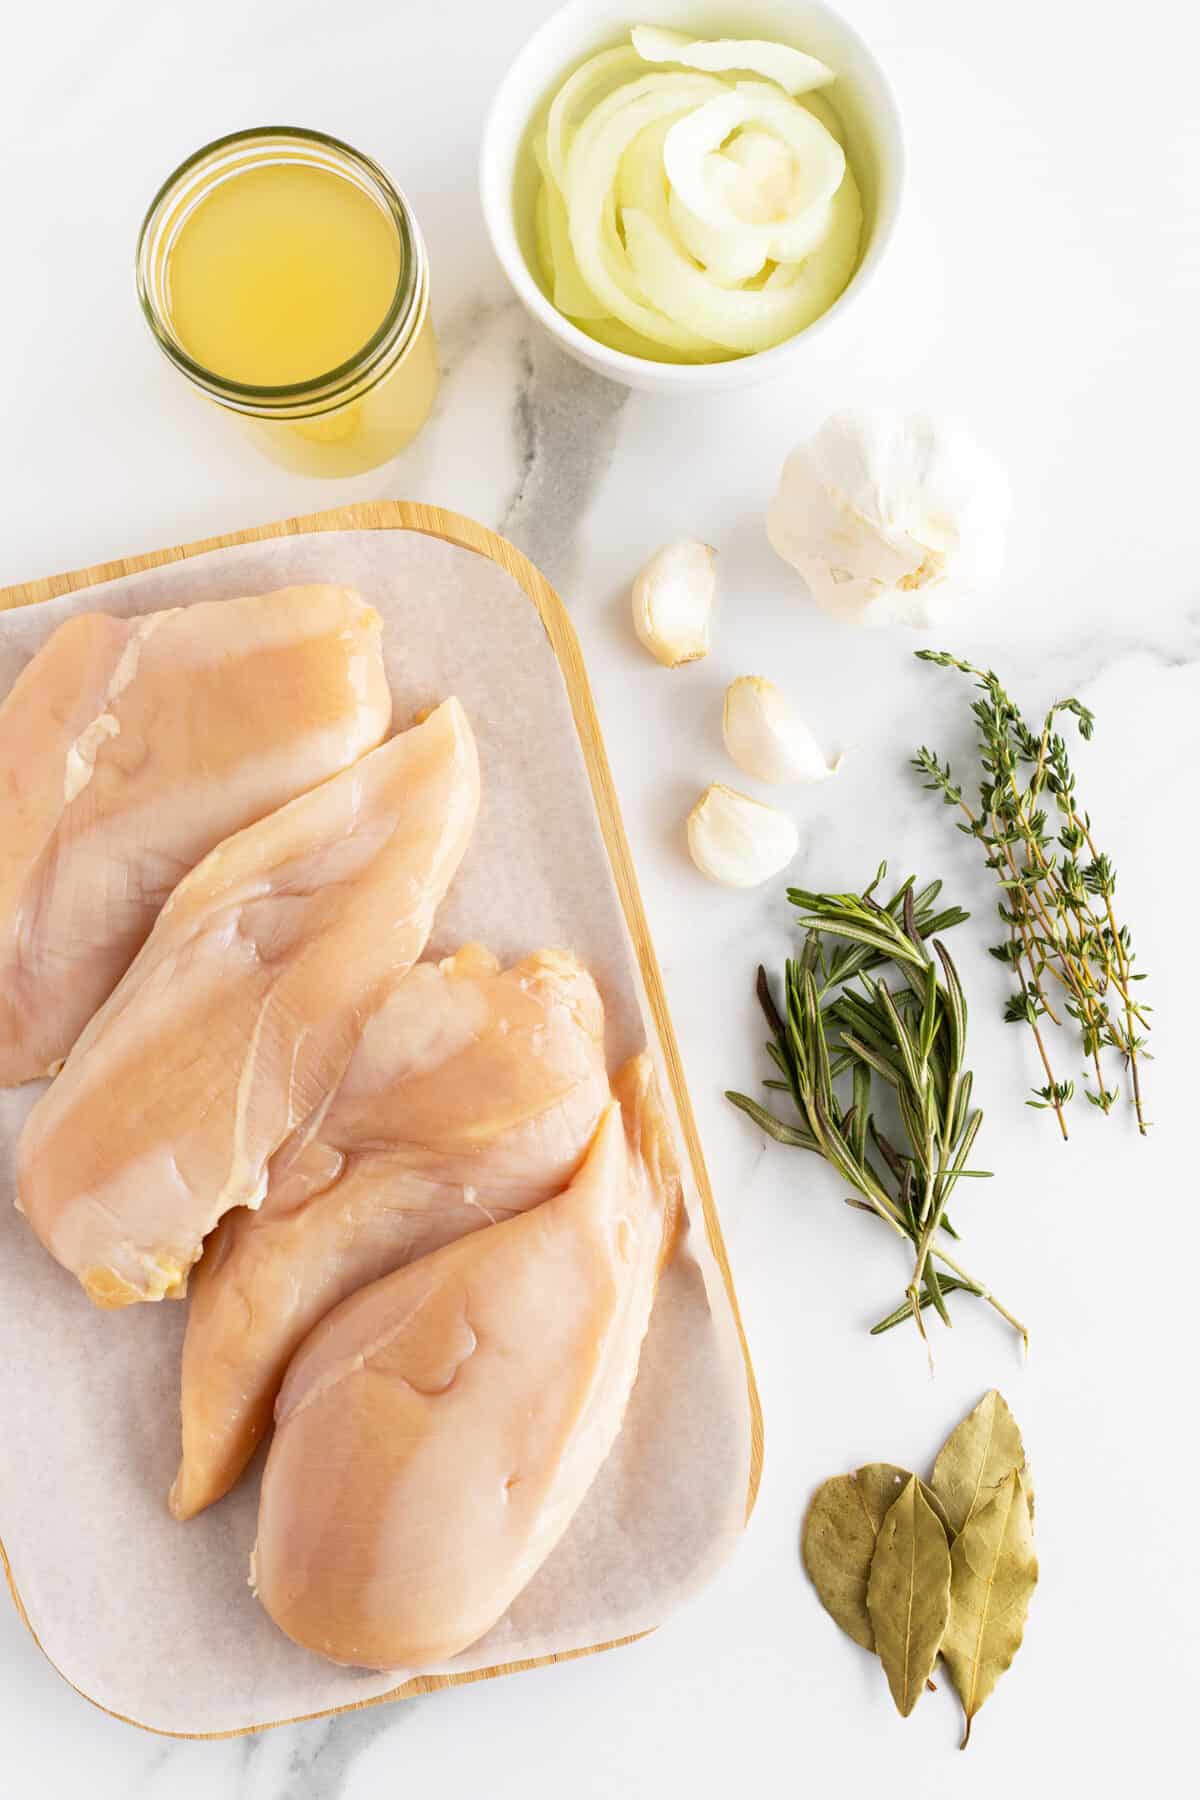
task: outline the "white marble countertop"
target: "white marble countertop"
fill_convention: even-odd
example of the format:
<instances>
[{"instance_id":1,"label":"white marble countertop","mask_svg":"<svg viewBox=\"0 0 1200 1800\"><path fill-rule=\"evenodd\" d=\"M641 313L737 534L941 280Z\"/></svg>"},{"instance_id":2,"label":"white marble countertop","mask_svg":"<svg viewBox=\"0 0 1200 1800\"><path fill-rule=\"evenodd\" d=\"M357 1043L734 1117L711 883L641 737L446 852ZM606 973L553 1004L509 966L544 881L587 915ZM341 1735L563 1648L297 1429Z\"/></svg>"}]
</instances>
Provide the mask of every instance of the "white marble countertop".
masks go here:
<instances>
[{"instance_id":1,"label":"white marble countertop","mask_svg":"<svg viewBox=\"0 0 1200 1800\"><path fill-rule=\"evenodd\" d=\"M4 235L0 583L365 497L428 498L508 533L559 585L581 634L665 973L762 1389L769 1445L762 1494L742 1550L705 1596L638 1647L499 1682L230 1743L173 1743L133 1731L87 1706L46 1665L11 1608L0 1607L3 1794L107 1800L355 1800L400 1790L454 1800L826 1791L948 1795L963 1782L952 1698L941 1692L902 1725L868 1660L838 1636L809 1591L797 1557L798 1524L817 1480L875 1456L920 1463L985 1387L1001 1384L1022 1421L1038 1475L1041 1584L1021 1657L978 1723L970 1754L974 1792L997 1797L1066 1772L1093 1795L1153 1784L1185 1750L1200 1667L1194 1388L1197 1215L1182 1035L1200 997L1185 933L1200 865L1190 833L1200 742L1200 607L1195 442L1200 264L1195 20L1165 0L1149 0L1119 33L1040 0L1011 0L1002 17L948 0L845 0L897 80L911 136L911 206L856 341L836 343L786 384L695 404L627 394L569 366L522 316L491 260L475 199L475 141L490 89L546 1L216 0L185 8L137 0L63 0L8 20L0 182ZM943 632L954 649L995 662L1030 707L1075 690L1098 712L1097 741L1078 756L1081 788L1117 864L1157 1012L1149 1142L1079 1106L1069 1147L1020 1100L1035 1077L1028 1038L1000 1024L1005 974L986 957L991 879L905 765L920 740L963 752L965 692L914 661L907 635L863 635L821 619L764 540L763 511L785 451L836 403L960 409L1011 466L1018 503L1006 595ZM720 1095L763 1074L751 989L754 965L789 944L782 883L743 897L703 884L683 854L682 818L703 783L728 777L717 725L724 682L747 670L785 679L826 739L852 749L840 780L795 799L808 886L858 886L886 853L895 872L939 873L977 917L954 942L974 1010L972 1048L992 1182L959 1207L972 1258L1032 1323L1033 1355L1024 1366L999 1320L961 1304L931 1380L913 1335L871 1340L863 1329L900 1287L902 1263L814 1162L761 1141ZM190 403L150 345L131 293L131 248L148 193L183 154L220 131L276 119L325 127L374 153L407 188L430 239L446 377L434 422L396 464L347 485L303 481L261 462L216 413ZM722 551L718 644L708 662L671 676L647 662L627 630L626 584L648 551L677 534L703 535Z\"/></svg>"}]
</instances>

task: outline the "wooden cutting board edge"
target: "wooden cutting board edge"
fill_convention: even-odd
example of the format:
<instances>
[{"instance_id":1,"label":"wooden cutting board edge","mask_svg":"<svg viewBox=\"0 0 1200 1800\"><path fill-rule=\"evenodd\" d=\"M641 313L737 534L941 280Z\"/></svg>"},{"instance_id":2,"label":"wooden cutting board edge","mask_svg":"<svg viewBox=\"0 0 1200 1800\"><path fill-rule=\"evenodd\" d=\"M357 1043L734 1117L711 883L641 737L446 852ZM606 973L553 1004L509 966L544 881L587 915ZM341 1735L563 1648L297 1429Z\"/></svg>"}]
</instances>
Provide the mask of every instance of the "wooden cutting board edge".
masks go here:
<instances>
[{"instance_id":1,"label":"wooden cutting board edge","mask_svg":"<svg viewBox=\"0 0 1200 1800\"><path fill-rule=\"evenodd\" d=\"M764 1446L763 1421L756 1381L719 1220L655 952L649 930L579 642L561 599L537 568L511 543L464 515L422 503L382 500L357 503L43 578L0 589L0 611L36 603L221 548L285 536L344 530L413 530L442 539L486 557L502 566L533 602L562 670L612 871L640 969L703 1210L708 1239L728 1295L744 1360L751 1421L751 1456L746 1517L753 1511L761 1478ZM268 1721L226 1732L202 1733L165 1732L116 1712L109 1715L160 1735L183 1738L226 1738L354 1711L408 1697L572 1660L635 1642L645 1633L571 1651L455 1674L418 1676L374 1699L295 1718ZM42 1647L21 1598L2 1540L0 1557L15 1607L38 1647Z\"/></svg>"}]
</instances>

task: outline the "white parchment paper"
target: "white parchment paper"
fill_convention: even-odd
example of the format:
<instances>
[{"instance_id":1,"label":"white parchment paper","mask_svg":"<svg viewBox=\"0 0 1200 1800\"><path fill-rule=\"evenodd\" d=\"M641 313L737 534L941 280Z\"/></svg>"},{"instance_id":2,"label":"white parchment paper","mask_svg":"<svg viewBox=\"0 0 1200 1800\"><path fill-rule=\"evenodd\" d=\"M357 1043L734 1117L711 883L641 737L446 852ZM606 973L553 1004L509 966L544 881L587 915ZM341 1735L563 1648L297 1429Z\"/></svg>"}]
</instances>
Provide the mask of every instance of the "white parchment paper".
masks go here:
<instances>
[{"instance_id":1,"label":"white parchment paper","mask_svg":"<svg viewBox=\"0 0 1200 1800\"><path fill-rule=\"evenodd\" d=\"M248 1555L254 1539L259 1464L226 1500L186 1525L171 1520L164 1501L178 1458L178 1370L185 1306L171 1301L102 1314L41 1248L12 1206L14 1140L42 1084L0 1094L0 1532L29 1621L47 1654L70 1681L102 1706L159 1730L198 1734L236 1730L363 1701L394 1689L412 1670L384 1674L340 1669L294 1646L275 1629L247 1588ZM594 972L606 1004L608 1061L614 1069L652 1035L560 671L532 603L498 564L412 531L316 533L223 550L0 617L0 694L58 623L74 612L99 609L125 615L321 579L356 587L380 611L398 729L421 707L457 692L480 741L483 799L475 838L437 922L431 955L478 937L507 961L543 945L570 946ZM449 1666L468 1669L600 1643L656 1625L708 1576L737 1540L746 1507L750 1441L746 1380L731 1310L689 1186L689 1225L661 1286L635 1392L620 1439L563 1542L492 1633Z\"/></svg>"}]
</instances>

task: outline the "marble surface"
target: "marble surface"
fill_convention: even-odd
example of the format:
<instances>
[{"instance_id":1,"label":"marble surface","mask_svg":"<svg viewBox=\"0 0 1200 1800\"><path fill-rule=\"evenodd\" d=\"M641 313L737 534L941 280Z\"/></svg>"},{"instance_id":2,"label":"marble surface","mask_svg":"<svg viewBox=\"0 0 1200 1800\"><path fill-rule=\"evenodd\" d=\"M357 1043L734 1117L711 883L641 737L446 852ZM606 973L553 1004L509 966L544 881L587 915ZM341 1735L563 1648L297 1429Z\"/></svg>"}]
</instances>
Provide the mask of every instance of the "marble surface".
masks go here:
<instances>
[{"instance_id":1,"label":"marble surface","mask_svg":"<svg viewBox=\"0 0 1200 1800\"><path fill-rule=\"evenodd\" d=\"M544 1L223 0L167 8L142 0L63 0L6 22L9 82L0 127L6 430L0 433L0 583L376 494L432 500L508 532L560 586L581 633L680 1036L762 1388L769 1448L761 1498L741 1552L690 1611L633 1649L467 1690L228 1743L173 1743L138 1733L86 1706L42 1659L12 1609L0 1608L0 1683L5 1796L356 1800L403 1787L457 1800L797 1790L947 1794L960 1788L955 1708L943 1691L900 1724L868 1659L838 1637L809 1592L797 1556L798 1523L817 1480L872 1456L922 1464L984 1387L1001 1384L1023 1423L1037 1472L1042 1579L1021 1659L978 1722L970 1753L974 1792L994 1797L1063 1772L1101 1796L1160 1778L1185 1749L1200 1666L1193 1373L1197 1218L1185 1030L1200 1001L1190 940L1200 708L1200 602L1194 435L1200 251L1194 196L1200 141L1192 85L1200 27L1166 0L1146 0L1131 33L1081 32L1073 8L1012 0L1002 19L946 0L845 0L896 78L911 136L911 199L901 236L858 330L768 390L692 403L625 394L564 362L511 301L485 243L475 193L474 147L488 92ZM837 402L960 409L1011 466L1017 507L1005 594L941 633L958 651L995 662L1031 708L1074 690L1098 713L1097 740L1079 756L1081 788L1114 859L1157 1011L1148 1143L1121 1119L1077 1111L1069 1147L1021 1101L1035 1075L1028 1038L999 1022L1005 976L986 956L991 880L905 766L919 741L963 754L965 692L911 659L912 637L860 634L822 619L764 541L763 510L785 451ZM763 1141L720 1098L763 1073L751 989L755 961L784 955L790 936L780 883L746 897L706 886L686 862L681 820L702 784L731 777L718 737L722 686L747 670L784 679L826 741L850 751L838 781L794 798L808 885L856 886L885 854L897 871L937 872L977 916L955 943L974 1011L971 1055L987 1117L979 1148L997 1176L959 1208L971 1259L1031 1323L1034 1350L1024 1365L1001 1323L968 1304L938 1339L935 1377L910 1334L872 1341L863 1329L897 1294L903 1267L873 1221L848 1212L820 1167ZM446 381L433 423L396 464L347 485L304 481L261 462L218 415L190 402L150 346L132 296L129 257L143 205L160 176L200 141L250 122L309 122L360 143L400 177L430 237ZM722 552L718 643L707 662L670 676L647 662L628 633L625 590L644 555L676 534L704 535Z\"/></svg>"}]
</instances>

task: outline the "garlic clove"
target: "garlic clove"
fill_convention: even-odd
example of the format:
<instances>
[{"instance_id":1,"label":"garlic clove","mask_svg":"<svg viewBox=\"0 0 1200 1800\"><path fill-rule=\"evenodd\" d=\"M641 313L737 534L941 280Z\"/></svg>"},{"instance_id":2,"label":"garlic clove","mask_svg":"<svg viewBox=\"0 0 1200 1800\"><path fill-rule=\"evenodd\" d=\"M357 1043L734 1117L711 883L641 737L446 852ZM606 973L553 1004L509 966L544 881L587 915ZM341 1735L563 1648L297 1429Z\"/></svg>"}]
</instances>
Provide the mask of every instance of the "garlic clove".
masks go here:
<instances>
[{"instance_id":1,"label":"garlic clove","mask_svg":"<svg viewBox=\"0 0 1200 1800\"><path fill-rule=\"evenodd\" d=\"M640 641L663 666L673 667L705 657L710 647L710 629L716 582L715 570L716 550L698 540L682 540L660 549L641 570L632 587L633 626Z\"/></svg>"},{"instance_id":2,"label":"garlic clove","mask_svg":"<svg viewBox=\"0 0 1200 1800\"><path fill-rule=\"evenodd\" d=\"M721 783L709 786L687 818L688 845L693 862L706 877L728 886L746 888L759 885L781 871L795 857L800 837L792 818Z\"/></svg>"},{"instance_id":3,"label":"garlic clove","mask_svg":"<svg viewBox=\"0 0 1200 1800\"><path fill-rule=\"evenodd\" d=\"M901 623L924 629L941 620L961 596L993 586L1002 567L1009 508L1008 482L1001 467L958 422L883 411L836 413L788 457L767 520L768 537L776 551L800 572L819 606L836 616L871 624Z\"/></svg>"},{"instance_id":4,"label":"garlic clove","mask_svg":"<svg viewBox=\"0 0 1200 1800\"><path fill-rule=\"evenodd\" d=\"M723 739L732 760L746 773L766 783L811 783L821 781L836 773L843 758L828 762L815 737L774 683L762 677L743 676L731 683L726 692L723 714Z\"/></svg>"}]
</instances>

